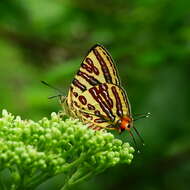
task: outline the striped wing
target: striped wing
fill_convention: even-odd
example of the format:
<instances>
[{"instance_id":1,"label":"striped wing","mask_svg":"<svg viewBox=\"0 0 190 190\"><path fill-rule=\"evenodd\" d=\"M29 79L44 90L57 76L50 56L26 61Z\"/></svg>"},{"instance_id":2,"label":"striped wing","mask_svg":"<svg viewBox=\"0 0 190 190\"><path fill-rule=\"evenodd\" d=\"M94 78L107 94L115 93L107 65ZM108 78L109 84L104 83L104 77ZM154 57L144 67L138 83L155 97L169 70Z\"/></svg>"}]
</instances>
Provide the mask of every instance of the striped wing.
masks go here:
<instances>
[{"instance_id":1,"label":"striped wing","mask_svg":"<svg viewBox=\"0 0 190 190\"><path fill-rule=\"evenodd\" d=\"M106 128L111 125L116 124L117 120L118 120L124 116L130 115L130 106L126 96L124 90L116 85L107 83L102 83L104 84L97 85L87 90L76 97L73 97L73 105L72 105L75 111L76 115L81 118L82 121L96 127L101 128Z\"/></svg>"},{"instance_id":2,"label":"striped wing","mask_svg":"<svg viewBox=\"0 0 190 190\"><path fill-rule=\"evenodd\" d=\"M68 98L68 105L72 104L72 99L76 97L88 89L89 89L94 86L104 83L109 83L114 84L120 86L120 81L117 72L116 68L111 57L104 47L100 45L94 45L89 51L87 55L84 59L79 70L75 76L70 87Z\"/></svg>"},{"instance_id":3,"label":"striped wing","mask_svg":"<svg viewBox=\"0 0 190 190\"><path fill-rule=\"evenodd\" d=\"M101 83L109 83L114 84L120 86L120 81L115 66L111 57L107 51L103 47L99 45L96 45L92 47L83 61L80 68L75 77L72 83L72 87L73 85L80 89L80 91L83 91Z\"/></svg>"},{"instance_id":4,"label":"striped wing","mask_svg":"<svg viewBox=\"0 0 190 190\"><path fill-rule=\"evenodd\" d=\"M114 123L123 116L130 115L130 106L126 94L120 86L120 81L118 76L117 71L111 57L107 51L100 45L96 45L92 47L83 61L80 68L72 82L67 98L66 102L67 106L70 111L70 115L79 118L86 123L90 123L91 125L95 125L101 128L104 128Z\"/></svg>"}]
</instances>

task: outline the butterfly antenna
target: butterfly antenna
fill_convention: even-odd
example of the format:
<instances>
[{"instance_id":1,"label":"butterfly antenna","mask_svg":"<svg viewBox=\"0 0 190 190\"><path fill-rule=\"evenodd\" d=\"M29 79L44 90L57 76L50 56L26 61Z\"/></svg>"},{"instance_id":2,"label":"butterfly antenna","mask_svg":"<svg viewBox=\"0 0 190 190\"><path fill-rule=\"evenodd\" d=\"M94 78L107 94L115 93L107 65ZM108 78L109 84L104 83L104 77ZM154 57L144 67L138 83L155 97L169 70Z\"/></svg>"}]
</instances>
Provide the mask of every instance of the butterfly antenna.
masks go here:
<instances>
[{"instance_id":1,"label":"butterfly antenna","mask_svg":"<svg viewBox=\"0 0 190 190\"><path fill-rule=\"evenodd\" d=\"M43 84L59 92L61 94L54 96L52 96L52 98L58 96L65 94L59 89L51 85L44 81L41 81ZM50 98L51 98L51 97L50 96Z\"/></svg>"},{"instance_id":2,"label":"butterfly antenna","mask_svg":"<svg viewBox=\"0 0 190 190\"><path fill-rule=\"evenodd\" d=\"M63 95L60 94L56 95L48 97L48 99L51 99L56 98L61 96Z\"/></svg>"},{"instance_id":3,"label":"butterfly antenna","mask_svg":"<svg viewBox=\"0 0 190 190\"><path fill-rule=\"evenodd\" d=\"M140 153L140 150L139 150L135 139L134 136L131 131L129 131L131 138L132 136L133 141L138 153Z\"/></svg>"},{"instance_id":4,"label":"butterfly antenna","mask_svg":"<svg viewBox=\"0 0 190 190\"><path fill-rule=\"evenodd\" d=\"M143 139L137 129L133 126L133 128L135 131L137 135L141 141L143 146L145 146L144 140Z\"/></svg>"},{"instance_id":5,"label":"butterfly antenna","mask_svg":"<svg viewBox=\"0 0 190 190\"><path fill-rule=\"evenodd\" d=\"M135 115L139 117L136 118L132 120L134 121L139 120L139 119L146 118L150 117L151 113L149 112L146 114L137 114Z\"/></svg>"}]
</instances>

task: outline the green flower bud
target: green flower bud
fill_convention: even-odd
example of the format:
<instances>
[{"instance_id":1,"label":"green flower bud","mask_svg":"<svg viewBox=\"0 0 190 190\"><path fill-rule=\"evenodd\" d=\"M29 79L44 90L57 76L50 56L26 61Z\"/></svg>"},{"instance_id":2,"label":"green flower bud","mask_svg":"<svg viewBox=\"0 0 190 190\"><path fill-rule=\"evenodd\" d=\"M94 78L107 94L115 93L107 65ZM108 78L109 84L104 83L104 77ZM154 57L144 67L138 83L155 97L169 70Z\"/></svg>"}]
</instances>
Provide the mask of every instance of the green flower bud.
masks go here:
<instances>
[{"instance_id":1,"label":"green flower bud","mask_svg":"<svg viewBox=\"0 0 190 190\"><path fill-rule=\"evenodd\" d=\"M120 140L115 138L111 133L105 131L95 131L82 124L78 119L65 118L64 120L58 115L56 113L52 113L50 119L44 118L37 122L31 120L27 121L28 120L23 121L19 116L15 117L3 109L2 114L2 118L0 118L0 158L1 168L4 169L8 168L13 178L11 186L18 190L18 185L22 183L22 179L20 176L26 175L24 177L28 186L22 188L25 189L32 189L35 184L43 183L44 176L52 177L60 173L64 173L66 176L66 183L72 185L84 179L84 176L88 176L96 174L105 170L106 168L114 166L121 163L132 163L134 149L128 143L124 143ZM67 175L72 175L68 179ZM29 187L31 183L33 186Z\"/></svg>"}]
</instances>

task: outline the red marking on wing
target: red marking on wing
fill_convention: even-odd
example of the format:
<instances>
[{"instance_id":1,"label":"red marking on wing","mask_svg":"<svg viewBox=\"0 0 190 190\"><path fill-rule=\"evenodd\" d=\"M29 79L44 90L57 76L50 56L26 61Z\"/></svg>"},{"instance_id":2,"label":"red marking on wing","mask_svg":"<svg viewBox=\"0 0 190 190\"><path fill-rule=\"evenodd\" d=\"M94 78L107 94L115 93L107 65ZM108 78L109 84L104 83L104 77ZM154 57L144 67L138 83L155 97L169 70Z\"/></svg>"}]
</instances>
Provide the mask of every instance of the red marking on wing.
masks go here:
<instances>
[{"instance_id":1,"label":"red marking on wing","mask_svg":"<svg viewBox=\"0 0 190 190\"><path fill-rule=\"evenodd\" d=\"M76 79L75 80L74 78L72 82L74 86L78 87L81 91L85 91L86 90L86 86L85 86Z\"/></svg>"},{"instance_id":2,"label":"red marking on wing","mask_svg":"<svg viewBox=\"0 0 190 190\"><path fill-rule=\"evenodd\" d=\"M98 118L93 121L96 123L102 123L106 122L106 120L102 118Z\"/></svg>"},{"instance_id":3,"label":"red marking on wing","mask_svg":"<svg viewBox=\"0 0 190 190\"><path fill-rule=\"evenodd\" d=\"M123 115L123 113L121 101L118 93L115 86L112 86L111 88L116 100L117 115L120 117L124 116Z\"/></svg>"},{"instance_id":4,"label":"red marking on wing","mask_svg":"<svg viewBox=\"0 0 190 190\"><path fill-rule=\"evenodd\" d=\"M92 76L90 76L87 74L79 70L77 74L78 75L85 79L89 84L94 86L100 84L100 82Z\"/></svg>"},{"instance_id":5,"label":"red marking on wing","mask_svg":"<svg viewBox=\"0 0 190 190\"><path fill-rule=\"evenodd\" d=\"M90 104L87 105L87 106L89 110L95 110L95 106L94 106Z\"/></svg>"},{"instance_id":6,"label":"red marking on wing","mask_svg":"<svg viewBox=\"0 0 190 190\"><path fill-rule=\"evenodd\" d=\"M101 85L103 84L99 85L99 90L98 87L93 87L89 89L89 91L92 96L99 104L102 109L103 112L112 120L116 119L115 118L115 116L113 114L111 108L110 110L111 104L110 105L111 100L108 104L107 99L107 97L105 102L102 97L103 96L104 98L107 93L108 92L103 92L105 91L103 86Z\"/></svg>"},{"instance_id":7,"label":"red marking on wing","mask_svg":"<svg viewBox=\"0 0 190 190\"><path fill-rule=\"evenodd\" d=\"M92 116L87 113L83 112L82 111L83 116L90 120L94 119L93 118Z\"/></svg>"},{"instance_id":8,"label":"red marking on wing","mask_svg":"<svg viewBox=\"0 0 190 190\"><path fill-rule=\"evenodd\" d=\"M83 62L82 67L85 68L89 73L93 73L92 72L96 74L97 75L99 75L99 71L97 67L96 67L91 59L87 57L85 60L87 63L88 64L84 64Z\"/></svg>"},{"instance_id":9,"label":"red marking on wing","mask_svg":"<svg viewBox=\"0 0 190 190\"><path fill-rule=\"evenodd\" d=\"M100 116L101 115L99 110L97 110L93 113L97 116Z\"/></svg>"},{"instance_id":10,"label":"red marking on wing","mask_svg":"<svg viewBox=\"0 0 190 190\"><path fill-rule=\"evenodd\" d=\"M99 91L102 96L103 96L106 101L106 102L111 110L113 107L113 101L110 97L108 92L108 88L107 84L103 83L105 84L101 84L99 87Z\"/></svg>"},{"instance_id":11,"label":"red marking on wing","mask_svg":"<svg viewBox=\"0 0 190 190\"><path fill-rule=\"evenodd\" d=\"M73 92L73 95L76 97L78 97L78 93L77 92Z\"/></svg>"},{"instance_id":12,"label":"red marking on wing","mask_svg":"<svg viewBox=\"0 0 190 190\"><path fill-rule=\"evenodd\" d=\"M80 102L84 105L88 104L87 103L87 101L85 97L81 95L80 95L78 99L79 99Z\"/></svg>"},{"instance_id":13,"label":"red marking on wing","mask_svg":"<svg viewBox=\"0 0 190 190\"><path fill-rule=\"evenodd\" d=\"M113 70L113 74L118 77L116 73L116 71L112 58L108 56L106 56L106 57L112 66Z\"/></svg>"},{"instance_id":14,"label":"red marking on wing","mask_svg":"<svg viewBox=\"0 0 190 190\"><path fill-rule=\"evenodd\" d=\"M105 79L107 83L112 83L112 78L110 74L109 70L106 64L106 63L99 53L98 50L94 49L93 50L93 51L97 59L101 66L102 71L104 75Z\"/></svg>"}]
</instances>

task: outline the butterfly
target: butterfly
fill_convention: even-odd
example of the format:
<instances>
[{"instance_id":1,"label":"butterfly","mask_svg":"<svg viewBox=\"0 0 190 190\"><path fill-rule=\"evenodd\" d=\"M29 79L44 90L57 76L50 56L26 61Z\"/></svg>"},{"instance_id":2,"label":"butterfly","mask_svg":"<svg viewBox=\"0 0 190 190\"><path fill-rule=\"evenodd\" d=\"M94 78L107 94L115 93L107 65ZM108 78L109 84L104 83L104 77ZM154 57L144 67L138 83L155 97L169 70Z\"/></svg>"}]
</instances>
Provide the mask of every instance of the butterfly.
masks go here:
<instances>
[{"instance_id":1,"label":"butterfly","mask_svg":"<svg viewBox=\"0 0 190 190\"><path fill-rule=\"evenodd\" d=\"M115 130L121 133L127 130L132 137L135 144L136 144L132 131L133 128L134 130L141 140L144 145L143 140L137 130L134 126L134 121L144 117L148 117L150 113L142 115L142 114L136 115L140 117L134 119L132 115L130 103L127 94L121 85L121 82L115 65L111 56L108 52L102 45L96 44L91 48L82 62L80 67L71 83L68 94L66 97L62 95L63 93L59 90L43 81L42 82L47 85L59 91L60 93L59 97L63 108L66 114L74 118L78 118L89 127L95 130ZM53 96L49 98L57 97L58 96Z\"/></svg>"},{"instance_id":2,"label":"butterfly","mask_svg":"<svg viewBox=\"0 0 190 190\"><path fill-rule=\"evenodd\" d=\"M130 103L128 99L127 94L121 85L121 82L119 78L118 72L112 58L106 49L102 45L96 44L89 51L84 59L71 84L69 89L68 96L62 98L62 107L66 110L67 114L75 118L79 118L82 122L86 124L91 128L95 130L99 130L103 129L108 130L116 130L120 133L128 131L135 142L131 129L133 128L140 138L142 139L133 124L134 120L132 116ZM143 114L139 117L145 117Z\"/></svg>"}]
</instances>

